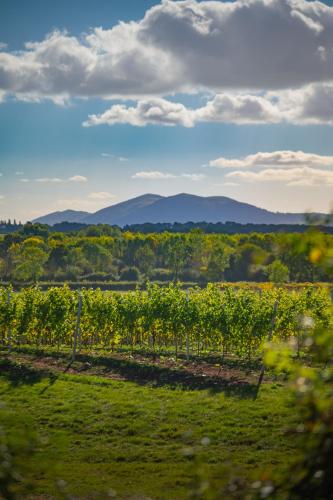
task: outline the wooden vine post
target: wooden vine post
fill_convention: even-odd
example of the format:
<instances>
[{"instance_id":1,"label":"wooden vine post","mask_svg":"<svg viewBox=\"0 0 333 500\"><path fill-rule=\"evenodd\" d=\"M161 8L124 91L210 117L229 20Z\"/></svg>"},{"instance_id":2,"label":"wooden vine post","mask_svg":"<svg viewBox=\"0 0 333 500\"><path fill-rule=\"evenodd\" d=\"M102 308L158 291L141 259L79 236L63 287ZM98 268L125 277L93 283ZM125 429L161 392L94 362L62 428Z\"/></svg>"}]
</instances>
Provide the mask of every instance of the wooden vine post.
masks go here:
<instances>
[{"instance_id":1,"label":"wooden vine post","mask_svg":"<svg viewBox=\"0 0 333 500\"><path fill-rule=\"evenodd\" d=\"M7 292L7 304L9 315L8 329L7 332L8 348L9 354L12 350L12 332L10 318L10 311L9 311L11 303L11 298L10 289L8 289Z\"/></svg>"},{"instance_id":2,"label":"wooden vine post","mask_svg":"<svg viewBox=\"0 0 333 500\"><path fill-rule=\"evenodd\" d=\"M271 322L271 326L268 337L268 342L271 342L272 337L275 324L278 306L278 301L275 301L274 306L272 320ZM262 365L259 378L257 389L257 394L258 394L261 384L262 383L265 371L265 364L263 361Z\"/></svg>"},{"instance_id":3,"label":"wooden vine post","mask_svg":"<svg viewBox=\"0 0 333 500\"><path fill-rule=\"evenodd\" d=\"M82 295L83 294L79 293L78 300L78 306L76 322L75 330L74 334L73 351L71 361L75 361L76 354L77 352L78 346L80 346L80 321L82 309Z\"/></svg>"},{"instance_id":4,"label":"wooden vine post","mask_svg":"<svg viewBox=\"0 0 333 500\"><path fill-rule=\"evenodd\" d=\"M190 354L189 349L190 351L189 344L189 325L187 321L186 328L186 358L188 362L190 358ZM187 288L186 293L186 300L187 314L187 318L188 318L189 300L189 291Z\"/></svg>"}]
</instances>

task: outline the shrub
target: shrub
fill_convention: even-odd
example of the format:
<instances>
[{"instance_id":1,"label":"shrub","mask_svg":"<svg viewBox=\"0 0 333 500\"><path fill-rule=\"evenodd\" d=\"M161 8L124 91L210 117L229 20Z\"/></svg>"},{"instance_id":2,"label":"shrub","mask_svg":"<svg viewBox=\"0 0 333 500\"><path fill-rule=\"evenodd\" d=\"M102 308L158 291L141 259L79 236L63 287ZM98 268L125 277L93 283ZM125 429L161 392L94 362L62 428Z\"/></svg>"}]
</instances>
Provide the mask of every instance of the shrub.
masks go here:
<instances>
[{"instance_id":1,"label":"shrub","mask_svg":"<svg viewBox=\"0 0 333 500\"><path fill-rule=\"evenodd\" d=\"M140 273L139 269L133 266L134 267L126 267L121 271L120 276L120 280L129 281L138 281L140 278Z\"/></svg>"},{"instance_id":2,"label":"shrub","mask_svg":"<svg viewBox=\"0 0 333 500\"><path fill-rule=\"evenodd\" d=\"M173 273L171 270L163 268L157 268L152 271L150 278L153 281L160 281L165 282L172 281L173 277Z\"/></svg>"}]
</instances>

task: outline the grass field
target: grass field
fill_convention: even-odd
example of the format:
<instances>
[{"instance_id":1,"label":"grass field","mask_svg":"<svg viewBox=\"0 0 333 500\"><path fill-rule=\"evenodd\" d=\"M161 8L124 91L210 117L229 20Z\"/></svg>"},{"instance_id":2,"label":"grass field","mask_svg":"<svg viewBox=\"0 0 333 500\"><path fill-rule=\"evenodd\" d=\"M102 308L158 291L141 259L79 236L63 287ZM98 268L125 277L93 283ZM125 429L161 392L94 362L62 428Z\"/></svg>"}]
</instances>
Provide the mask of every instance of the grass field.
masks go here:
<instances>
[{"instance_id":1,"label":"grass field","mask_svg":"<svg viewBox=\"0 0 333 500\"><path fill-rule=\"evenodd\" d=\"M20 458L19 468L23 467L24 484L30 483L33 489L28 493L25 486L17 484L19 498L85 498L185 499L196 492L196 498L213 498L200 493L211 483L216 494L228 476L245 476L252 481L271 474L277 477L290 466L296 455L297 444L287 430L297 425L292 409L291 395L282 382L266 381L255 400L254 373L242 367L236 373L243 371L243 385L236 379L234 384L207 385L193 384L189 390L179 377L156 379L146 373L153 373L145 363L132 359L130 363L138 365L135 378L132 369L124 370L119 360L113 364L111 372L105 371L100 364L97 372L83 359L77 361L71 372L64 373L65 360L26 354L2 357L0 368L0 399L4 406L1 412L1 424L8 428L11 436L16 439L23 433L23 440L28 443L32 437L34 452ZM162 368L171 372L177 372L175 367ZM227 377L234 377L229 369Z\"/></svg>"}]
</instances>

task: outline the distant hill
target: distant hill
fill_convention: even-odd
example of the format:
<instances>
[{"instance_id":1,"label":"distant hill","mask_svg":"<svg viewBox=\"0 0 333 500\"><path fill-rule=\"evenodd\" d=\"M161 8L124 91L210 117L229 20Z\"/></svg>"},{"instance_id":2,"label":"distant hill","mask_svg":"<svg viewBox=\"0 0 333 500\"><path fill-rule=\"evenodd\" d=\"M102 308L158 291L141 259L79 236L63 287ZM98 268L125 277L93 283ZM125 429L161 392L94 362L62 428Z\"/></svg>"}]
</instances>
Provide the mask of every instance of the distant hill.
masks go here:
<instances>
[{"instance_id":1,"label":"distant hill","mask_svg":"<svg viewBox=\"0 0 333 500\"><path fill-rule=\"evenodd\" d=\"M244 224L301 224L305 222L305 213L287 213L273 212L223 196L202 197L183 193L168 197L152 194L143 195L105 208L93 213L70 210L52 213L38 218L33 221L52 225L62 222L76 222L88 224L104 224L117 225L122 227L126 225L148 223L180 223L204 221L210 223L225 222L229 221Z\"/></svg>"},{"instance_id":2,"label":"distant hill","mask_svg":"<svg viewBox=\"0 0 333 500\"><path fill-rule=\"evenodd\" d=\"M33 221L52 226L59 223L66 222L81 222L86 217L90 215L89 212L70 210L60 211L54 212L44 216L39 217Z\"/></svg>"},{"instance_id":3,"label":"distant hill","mask_svg":"<svg viewBox=\"0 0 333 500\"><path fill-rule=\"evenodd\" d=\"M139 214L143 211L148 210L147 216L150 217L149 210L154 211L152 207L157 202L162 199L162 196L151 194L146 194L102 209L93 214L90 214L85 217L84 222L88 224L109 224L122 226L128 224L127 220L134 220L137 214Z\"/></svg>"}]
</instances>

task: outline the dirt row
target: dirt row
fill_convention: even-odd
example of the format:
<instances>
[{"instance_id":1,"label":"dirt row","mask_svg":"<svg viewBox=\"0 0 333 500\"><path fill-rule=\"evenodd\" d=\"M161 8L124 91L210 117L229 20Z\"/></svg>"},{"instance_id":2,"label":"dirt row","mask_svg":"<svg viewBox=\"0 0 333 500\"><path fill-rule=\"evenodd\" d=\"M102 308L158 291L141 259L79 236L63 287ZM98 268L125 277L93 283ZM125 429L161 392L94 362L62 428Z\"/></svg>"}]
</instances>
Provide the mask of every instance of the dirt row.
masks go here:
<instances>
[{"instance_id":1,"label":"dirt row","mask_svg":"<svg viewBox=\"0 0 333 500\"><path fill-rule=\"evenodd\" d=\"M242 393L255 392L258 385L260 370L260 366L250 367L231 359L218 362L214 358L211 362L203 359L188 360L184 359L177 359L167 356L121 353L115 353L103 356L80 353L74 362L70 361L69 357L63 354L48 354L44 353L30 354L18 352L5 355L5 360L16 366L17 377L20 377L19 370L33 370L49 374L65 373L75 375L91 375L119 381L131 381L141 384L149 384L155 386L178 386L184 389L212 389L216 391L229 391ZM269 376L265 374L264 382L270 381Z\"/></svg>"}]
</instances>

